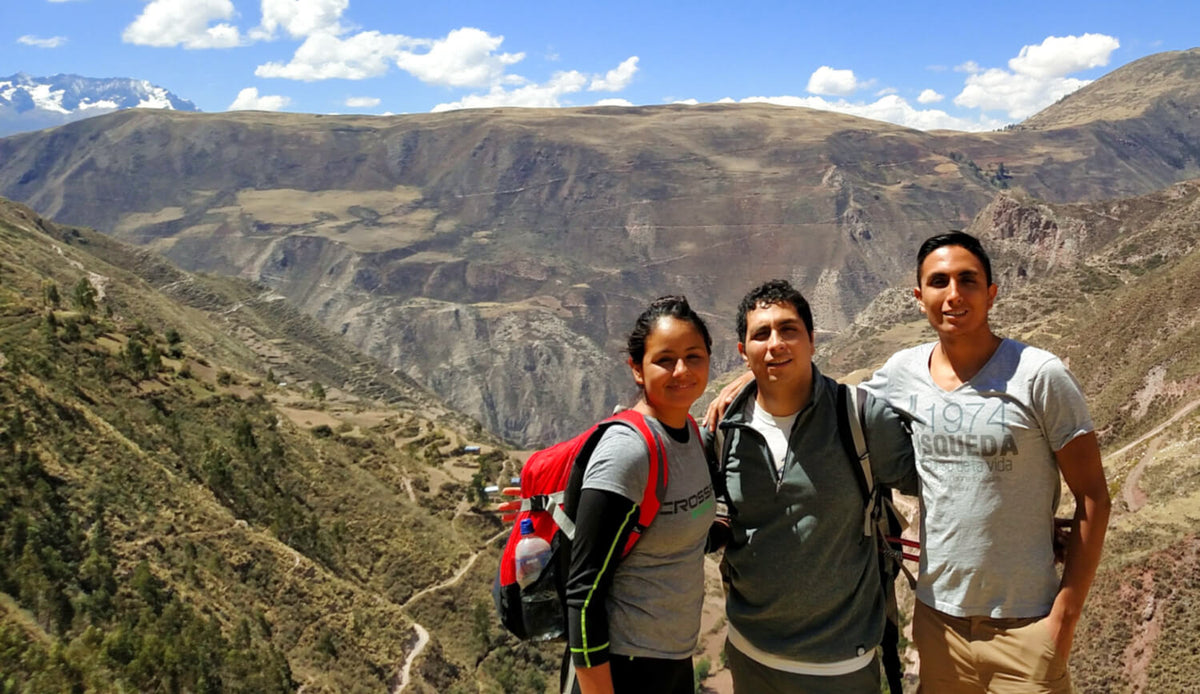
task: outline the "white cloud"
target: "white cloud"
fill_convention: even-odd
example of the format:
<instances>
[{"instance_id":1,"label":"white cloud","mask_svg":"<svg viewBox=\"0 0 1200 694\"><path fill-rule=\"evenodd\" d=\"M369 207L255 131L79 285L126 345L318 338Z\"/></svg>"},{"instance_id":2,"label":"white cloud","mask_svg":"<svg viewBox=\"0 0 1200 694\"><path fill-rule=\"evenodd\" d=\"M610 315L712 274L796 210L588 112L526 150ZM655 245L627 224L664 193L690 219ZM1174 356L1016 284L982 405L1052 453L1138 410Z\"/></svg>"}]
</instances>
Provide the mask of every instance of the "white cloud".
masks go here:
<instances>
[{"instance_id":1,"label":"white cloud","mask_svg":"<svg viewBox=\"0 0 1200 694\"><path fill-rule=\"evenodd\" d=\"M1016 74L997 68L968 76L964 89L954 99L954 104L965 108L976 108L986 111L1004 111L1011 119L1021 120L1088 84L1087 80L1059 77L1044 79L1022 74Z\"/></svg>"},{"instance_id":2,"label":"white cloud","mask_svg":"<svg viewBox=\"0 0 1200 694\"><path fill-rule=\"evenodd\" d=\"M249 110L278 111L286 107L291 102L289 97L274 95L260 95L256 87L248 87L241 90L234 101L226 110Z\"/></svg>"},{"instance_id":3,"label":"white cloud","mask_svg":"<svg viewBox=\"0 0 1200 694\"><path fill-rule=\"evenodd\" d=\"M381 102L381 98L371 97L350 97L345 100L345 106L352 108L372 108L378 106Z\"/></svg>"},{"instance_id":4,"label":"white cloud","mask_svg":"<svg viewBox=\"0 0 1200 694\"><path fill-rule=\"evenodd\" d=\"M558 72L541 84L507 70L525 58L525 52L501 52L504 37L468 26L450 31L444 38L430 39L368 31L349 35L341 22L349 0L262 0L263 16L261 25L246 35L250 40L270 40L281 30L293 37L305 37L288 62L274 61L261 64L254 70L257 77L312 81L331 79L361 80L385 75L395 66L426 84L479 91L451 102L436 105L434 111L502 106L561 107L563 97L589 87L594 91L618 91L627 87L638 69L638 56L630 57L602 76L573 71ZM359 99L345 102L351 108L370 108L380 103ZM606 100L599 103L630 105L626 100ZM225 2L229 0L189 0L195 2ZM188 0L152 0L156 2L184 2Z\"/></svg>"},{"instance_id":5,"label":"white cloud","mask_svg":"<svg viewBox=\"0 0 1200 694\"><path fill-rule=\"evenodd\" d=\"M253 32L254 39L272 38L280 27L294 38L306 37L319 32L323 33L340 34L346 30L340 25L341 14L349 7L349 0L261 0L262 20L261 27Z\"/></svg>"},{"instance_id":6,"label":"white cloud","mask_svg":"<svg viewBox=\"0 0 1200 694\"><path fill-rule=\"evenodd\" d=\"M257 66L255 75L262 78L280 78L304 81L313 81L336 78L358 80L385 75L402 48L413 43L414 39L398 35L389 35L369 30L344 39L328 33L318 33L308 37L295 52L291 61L286 64L272 62Z\"/></svg>"},{"instance_id":7,"label":"white cloud","mask_svg":"<svg viewBox=\"0 0 1200 694\"><path fill-rule=\"evenodd\" d=\"M1040 78L1062 77L1075 72L1108 65L1111 54L1121 45L1115 37L1099 34L1084 34L1083 36L1047 37L1041 44L1033 46L1024 46L1017 57L1009 60L1008 65L1014 73Z\"/></svg>"},{"instance_id":8,"label":"white cloud","mask_svg":"<svg viewBox=\"0 0 1200 694\"><path fill-rule=\"evenodd\" d=\"M501 85L495 85L485 94L477 94L469 95L458 101L436 105L431 111L436 112L468 108L512 107L551 108L564 106L559 97L581 91L588 82L588 77L577 71L558 72L545 84L529 84L513 89L506 89Z\"/></svg>"},{"instance_id":9,"label":"white cloud","mask_svg":"<svg viewBox=\"0 0 1200 694\"><path fill-rule=\"evenodd\" d=\"M525 53L496 53L504 39L504 36L493 36L479 29L464 27L450 32L445 38L434 41L423 40L418 43L428 48L423 54L402 50L396 57L396 65L425 83L453 87L491 87L501 83L523 83L523 79L505 75L505 68L524 59Z\"/></svg>"},{"instance_id":10,"label":"white cloud","mask_svg":"<svg viewBox=\"0 0 1200 694\"><path fill-rule=\"evenodd\" d=\"M966 131L992 130L1003 126L1006 122L983 116L975 120L953 116L939 109L918 110L904 99L896 95L887 95L870 103L852 102L842 99L831 101L818 96L798 97L794 96L752 97L743 99L738 103L764 103L837 112L891 123L920 130L946 129ZM727 98L718 103L728 103Z\"/></svg>"},{"instance_id":11,"label":"white cloud","mask_svg":"<svg viewBox=\"0 0 1200 694\"><path fill-rule=\"evenodd\" d=\"M1085 85L1088 81L1068 77L1069 73L1106 65L1119 44L1116 38L1097 34L1086 34L1080 37L1049 37L1037 46L1025 46L1008 64L1010 69L984 68L974 61L966 61L952 69L965 74L964 87L952 103L962 108L980 110L974 115L953 115L942 109L921 107L943 101L946 96L932 89L923 89L915 100L919 107L899 96L893 87L877 91L875 100L869 102L819 96L755 96L736 101L727 97L716 103L765 103L830 111L888 122L921 130L947 129L965 131L994 130L1031 115L1065 95ZM872 81L859 81L852 71L823 66L812 74L807 88L810 93L843 98L870 86ZM948 68L929 65L930 70L942 72ZM987 111L1002 111L1006 117L997 117Z\"/></svg>"},{"instance_id":12,"label":"white cloud","mask_svg":"<svg viewBox=\"0 0 1200 694\"><path fill-rule=\"evenodd\" d=\"M807 91L814 94L841 96L847 96L859 89L860 85L852 70L841 70L832 68L828 66L820 66L810 77L807 87Z\"/></svg>"},{"instance_id":13,"label":"white cloud","mask_svg":"<svg viewBox=\"0 0 1200 694\"><path fill-rule=\"evenodd\" d=\"M521 85L527 82L524 78L506 73L507 67L524 59L525 53L497 53L504 39L478 29L466 27L451 31L445 38L433 40L369 31L343 37L334 21L332 28L317 30L306 38L288 63L270 62L257 66L255 73L258 77L312 81L336 78L358 80L386 75L393 64L425 83L458 88L491 88L502 85ZM318 0L327 4L343 0ZM331 12L326 14L327 19L334 18Z\"/></svg>"},{"instance_id":14,"label":"white cloud","mask_svg":"<svg viewBox=\"0 0 1200 694\"><path fill-rule=\"evenodd\" d=\"M895 88L891 87L887 87L880 90L876 92L876 96L879 97L885 96L893 94L897 94L899 90Z\"/></svg>"},{"instance_id":15,"label":"white cloud","mask_svg":"<svg viewBox=\"0 0 1200 694\"><path fill-rule=\"evenodd\" d=\"M43 38L31 35L23 35L16 40L19 44L41 48L56 48L67 43L68 39L62 36L56 36L47 38Z\"/></svg>"},{"instance_id":16,"label":"white cloud","mask_svg":"<svg viewBox=\"0 0 1200 694\"><path fill-rule=\"evenodd\" d=\"M927 88L922 91L917 98L918 103L925 104L936 103L942 101L946 97L932 89Z\"/></svg>"},{"instance_id":17,"label":"white cloud","mask_svg":"<svg viewBox=\"0 0 1200 694\"><path fill-rule=\"evenodd\" d=\"M449 86L487 86L487 92L466 95L457 101L438 104L431 110L435 112L467 108L512 107L548 108L577 105L564 102L563 97L579 92L586 87L590 91L617 91L626 88L638 69L638 56L630 57L603 75L589 75L575 70L557 72L545 83L534 83L520 76L505 73L505 67L522 59L524 54L496 54L503 37L493 37L476 29L460 29L450 34L445 41L433 46L425 55L398 61L398 65L423 81ZM597 105L633 106L626 99L603 99ZM426 63L416 63L415 58L431 56Z\"/></svg>"},{"instance_id":18,"label":"white cloud","mask_svg":"<svg viewBox=\"0 0 1200 694\"><path fill-rule=\"evenodd\" d=\"M674 100L670 101L671 104L682 105L698 105L699 103L697 99L691 98L690 99ZM733 99L727 99L728 103L733 103Z\"/></svg>"},{"instance_id":19,"label":"white cloud","mask_svg":"<svg viewBox=\"0 0 1200 694\"><path fill-rule=\"evenodd\" d=\"M597 91L618 92L623 90L629 85L638 69L639 57L632 56L621 63L615 68L607 72L605 76L594 78L588 88L589 91Z\"/></svg>"},{"instance_id":20,"label":"white cloud","mask_svg":"<svg viewBox=\"0 0 1200 694\"><path fill-rule=\"evenodd\" d=\"M1012 120L1021 120L1037 112L1066 95L1088 84L1088 80L1065 77L1070 73L1107 64L1111 53L1120 45L1116 38L1095 34L1086 34L1081 37L1049 37L1037 46L1026 46L1008 63L1012 71L999 68L983 69L972 61L957 68L968 73L963 90L953 99L956 105L967 108L976 108L986 111L1004 111Z\"/></svg>"},{"instance_id":21,"label":"white cloud","mask_svg":"<svg viewBox=\"0 0 1200 694\"><path fill-rule=\"evenodd\" d=\"M189 49L222 48L237 46L243 42L238 29L229 23L218 21L232 19L235 15L235 8L230 0L152 0L135 20L123 31L122 38L126 43L158 47L182 46Z\"/></svg>"}]
</instances>

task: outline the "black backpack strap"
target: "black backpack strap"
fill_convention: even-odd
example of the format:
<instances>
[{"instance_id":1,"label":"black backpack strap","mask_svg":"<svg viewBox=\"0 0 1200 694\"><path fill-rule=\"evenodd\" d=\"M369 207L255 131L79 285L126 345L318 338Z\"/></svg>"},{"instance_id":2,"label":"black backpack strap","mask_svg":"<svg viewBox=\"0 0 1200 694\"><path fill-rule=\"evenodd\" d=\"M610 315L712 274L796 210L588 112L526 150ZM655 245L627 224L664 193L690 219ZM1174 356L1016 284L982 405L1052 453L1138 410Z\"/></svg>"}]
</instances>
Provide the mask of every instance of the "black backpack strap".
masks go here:
<instances>
[{"instance_id":1,"label":"black backpack strap","mask_svg":"<svg viewBox=\"0 0 1200 694\"><path fill-rule=\"evenodd\" d=\"M563 509L568 518L574 519L578 506L583 476L592 453L598 444L606 428L614 423L610 420L606 420L599 423L580 448L575 458L572 462L567 484L562 491Z\"/></svg>"}]
</instances>

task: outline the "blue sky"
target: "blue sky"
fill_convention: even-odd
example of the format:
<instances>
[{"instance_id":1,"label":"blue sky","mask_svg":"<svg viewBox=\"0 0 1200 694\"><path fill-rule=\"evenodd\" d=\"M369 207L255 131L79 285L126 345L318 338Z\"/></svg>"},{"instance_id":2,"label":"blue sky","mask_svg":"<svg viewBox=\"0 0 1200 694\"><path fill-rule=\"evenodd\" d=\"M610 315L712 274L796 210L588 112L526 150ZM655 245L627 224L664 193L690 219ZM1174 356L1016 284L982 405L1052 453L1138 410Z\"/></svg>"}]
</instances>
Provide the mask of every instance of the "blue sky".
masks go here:
<instances>
[{"instance_id":1,"label":"blue sky","mask_svg":"<svg viewBox=\"0 0 1200 694\"><path fill-rule=\"evenodd\" d=\"M650 105L677 102L766 101L842 111L919 128L991 129L1023 119L1091 80L1148 54L1200 46L1200 2L975 2L971 3L633 2L623 0L554 2L327 0L4 0L0 5L0 77L21 71L40 77L59 73L146 79L210 111L249 108L317 113L399 114L478 106Z\"/></svg>"}]
</instances>

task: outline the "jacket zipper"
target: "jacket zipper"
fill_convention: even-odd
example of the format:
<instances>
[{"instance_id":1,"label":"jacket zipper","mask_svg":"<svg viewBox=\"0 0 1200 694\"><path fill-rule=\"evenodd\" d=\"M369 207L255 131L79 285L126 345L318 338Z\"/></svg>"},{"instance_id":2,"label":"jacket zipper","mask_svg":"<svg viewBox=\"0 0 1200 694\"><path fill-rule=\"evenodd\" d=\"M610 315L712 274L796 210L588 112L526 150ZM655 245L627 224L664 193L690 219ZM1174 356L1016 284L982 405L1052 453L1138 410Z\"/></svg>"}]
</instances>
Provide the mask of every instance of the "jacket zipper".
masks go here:
<instances>
[{"instance_id":1,"label":"jacket zipper","mask_svg":"<svg viewBox=\"0 0 1200 694\"><path fill-rule=\"evenodd\" d=\"M726 429L736 428L744 430L741 435L749 432L759 439L759 443L766 454L764 459L767 466L767 471L775 481L775 488L777 497L781 491L783 479L787 464L787 459L780 468L776 468L773 454L763 436L749 424L731 422L726 425ZM731 446L730 437L725 435L722 455L728 460L728 452ZM788 450L791 450L790 441L790 433L789 431Z\"/></svg>"}]
</instances>

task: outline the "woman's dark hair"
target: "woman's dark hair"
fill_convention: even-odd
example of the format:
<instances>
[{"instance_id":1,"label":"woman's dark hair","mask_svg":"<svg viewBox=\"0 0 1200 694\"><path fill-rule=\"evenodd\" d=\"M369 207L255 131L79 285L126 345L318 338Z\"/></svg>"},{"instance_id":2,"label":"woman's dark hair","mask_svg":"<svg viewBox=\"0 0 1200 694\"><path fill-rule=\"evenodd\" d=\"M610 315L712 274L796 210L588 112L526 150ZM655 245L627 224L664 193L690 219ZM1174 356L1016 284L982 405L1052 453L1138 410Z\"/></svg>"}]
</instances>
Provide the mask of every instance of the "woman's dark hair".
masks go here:
<instances>
[{"instance_id":1,"label":"woman's dark hair","mask_svg":"<svg viewBox=\"0 0 1200 694\"><path fill-rule=\"evenodd\" d=\"M706 350L710 355L712 341L705 323L690 306L686 298L681 295L668 295L654 300L637 318L634 328L628 337L627 348L630 358L637 364L641 364L646 352L646 342L659 318L669 317L691 322L700 333L705 343Z\"/></svg>"},{"instance_id":2,"label":"woman's dark hair","mask_svg":"<svg viewBox=\"0 0 1200 694\"><path fill-rule=\"evenodd\" d=\"M919 249L917 257L917 278L919 287L922 279L921 270L924 261L928 255L939 248L949 246L956 246L961 247L974 255L980 262L985 272L986 281L989 286L993 284L992 270L989 257L979 240L975 237L962 231L954 230L933 236L925 240Z\"/></svg>"}]
</instances>

